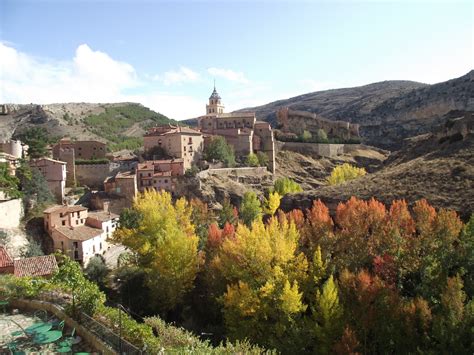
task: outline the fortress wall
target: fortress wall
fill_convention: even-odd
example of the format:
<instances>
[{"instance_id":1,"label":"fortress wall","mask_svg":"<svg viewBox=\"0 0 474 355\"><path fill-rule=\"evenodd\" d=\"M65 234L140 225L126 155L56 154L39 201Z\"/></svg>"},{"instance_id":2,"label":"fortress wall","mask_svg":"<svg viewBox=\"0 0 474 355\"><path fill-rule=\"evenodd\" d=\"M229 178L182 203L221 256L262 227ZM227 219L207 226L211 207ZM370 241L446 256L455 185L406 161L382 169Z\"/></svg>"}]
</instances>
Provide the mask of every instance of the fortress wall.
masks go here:
<instances>
[{"instance_id":1,"label":"fortress wall","mask_svg":"<svg viewBox=\"0 0 474 355\"><path fill-rule=\"evenodd\" d=\"M111 171L111 167L109 163L104 164L93 164L75 165L75 171L77 183L80 185L86 185L90 187L103 188L103 183L106 177L110 175Z\"/></svg>"},{"instance_id":2,"label":"fortress wall","mask_svg":"<svg viewBox=\"0 0 474 355\"><path fill-rule=\"evenodd\" d=\"M323 157L334 157L343 154L346 144L321 144L311 143L289 142L281 142L279 141L276 143L278 151L283 150L292 151L307 155L315 155Z\"/></svg>"}]
</instances>

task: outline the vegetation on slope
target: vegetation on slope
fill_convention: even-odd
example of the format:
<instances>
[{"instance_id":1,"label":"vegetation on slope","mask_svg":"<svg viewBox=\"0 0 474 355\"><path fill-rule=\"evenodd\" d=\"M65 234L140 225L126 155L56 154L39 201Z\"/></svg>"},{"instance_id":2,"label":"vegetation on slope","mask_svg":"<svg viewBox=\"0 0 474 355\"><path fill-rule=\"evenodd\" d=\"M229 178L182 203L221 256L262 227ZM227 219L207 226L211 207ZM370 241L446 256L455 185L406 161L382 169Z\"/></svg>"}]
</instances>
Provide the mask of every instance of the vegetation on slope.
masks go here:
<instances>
[{"instance_id":1,"label":"vegetation on slope","mask_svg":"<svg viewBox=\"0 0 474 355\"><path fill-rule=\"evenodd\" d=\"M88 130L103 138L110 142L109 149L113 151L124 149L137 149L143 145L143 139L140 137L128 137L123 132L137 124L141 129L146 129L153 125L157 125L171 123L176 123L176 121L172 120L161 114L153 111L139 104L128 104L123 106L115 106L105 107L105 112L90 115L83 120L86 125Z\"/></svg>"}]
</instances>

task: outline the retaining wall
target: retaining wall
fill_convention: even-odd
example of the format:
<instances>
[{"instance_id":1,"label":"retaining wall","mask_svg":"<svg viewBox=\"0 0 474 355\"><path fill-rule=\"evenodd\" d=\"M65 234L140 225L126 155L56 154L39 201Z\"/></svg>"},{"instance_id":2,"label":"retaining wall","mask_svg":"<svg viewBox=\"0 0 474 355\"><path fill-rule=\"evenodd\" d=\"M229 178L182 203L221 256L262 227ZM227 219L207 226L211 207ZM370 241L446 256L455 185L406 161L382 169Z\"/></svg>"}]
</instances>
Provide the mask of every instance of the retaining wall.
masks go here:
<instances>
[{"instance_id":1,"label":"retaining wall","mask_svg":"<svg viewBox=\"0 0 474 355\"><path fill-rule=\"evenodd\" d=\"M283 142L279 141L275 143L278 151L283 150L292 151L308 155L315 155L323 157L335 157L344 153L346 144L331 144L313 143L291 142Z\"/></svg>"},{"instance_id":2,"label":"retaining wall","mask_svg":"<svg viewBox=\"0 0 474 355\"><path fill-rule=\"evenodd\" d=\"M0 228L18 228L20 224L20 221L23 216L23 207L21 199L11 199L13 200L0 201Z\"/></svg>"}]
</instances>

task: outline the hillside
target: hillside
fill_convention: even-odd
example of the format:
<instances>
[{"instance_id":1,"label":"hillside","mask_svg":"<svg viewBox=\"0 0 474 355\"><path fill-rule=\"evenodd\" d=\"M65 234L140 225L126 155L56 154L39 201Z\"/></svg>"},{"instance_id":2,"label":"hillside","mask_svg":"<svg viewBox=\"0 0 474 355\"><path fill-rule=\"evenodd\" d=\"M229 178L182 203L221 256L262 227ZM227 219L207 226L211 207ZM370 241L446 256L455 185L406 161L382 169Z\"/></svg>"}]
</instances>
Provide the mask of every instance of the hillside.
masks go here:
<instances>
[{"instance_id":1,"label":"hillside","mask_svg":"<svg viewBox=\"0 0 474 355\"><path fill-rule=\"evenodd\" d=\"M78 139L96 139L108 143L111 150L134 149L142 145L142 137L146 128L154 124L173 123L176 122L139 104L135 103L96 104L90 103L66 103L64 104L36 105L8 105L9 114L0 116L0 140L7 139L17 136L31 127L41 127L47 130L50 135L54 137L68 136Z\"/></svg>"},{"instance_id":2,"label":"hillside","mask_svg":"<svg viewBox=\"0 0 474 355\"><path fill-rule=\"evenodd\" d=\"M437 207L442 207L456 210L464 217L468 217L474 210L474 135L473 131L474 119L471 112L462 120L468 128L462 135L458 132L452 132L453 120L448 119L445 124L433 132L409 139L403 149L389 157L381 170L350 182L335 186L324 186L304 193L286 196L282 201L282 209L289 210L296 208L308 208L314 199L321 199L334 210L340 201L344 201L353 196L366 199L374 197L385 203L389 203L394 199L404 198L411 204L419 199L424 198ZM463 114L458 112L456 116Z\"/></svg>"},{"instance_id":3,"label":"hillside","mask_svg":"<svg viewBox=\"0 0 474 355\"><path fill-rule=\"evenodd\" d=\"M386 81L358 87L321 91L306 94L283 100L276 101L262 106L246 108L241 110L255 111L258 119L270 122L276 127L276 111L281 107L288 106L295 110L311 111L329 119L347 121L361 125L360 131L365 143L392 150L399 149L404 138L426 133L435 125L439 123L442 116L452 110L474 110L474 70L461 77L446 82L430 85L408 81Z\"/></svg>"}]
</instances>

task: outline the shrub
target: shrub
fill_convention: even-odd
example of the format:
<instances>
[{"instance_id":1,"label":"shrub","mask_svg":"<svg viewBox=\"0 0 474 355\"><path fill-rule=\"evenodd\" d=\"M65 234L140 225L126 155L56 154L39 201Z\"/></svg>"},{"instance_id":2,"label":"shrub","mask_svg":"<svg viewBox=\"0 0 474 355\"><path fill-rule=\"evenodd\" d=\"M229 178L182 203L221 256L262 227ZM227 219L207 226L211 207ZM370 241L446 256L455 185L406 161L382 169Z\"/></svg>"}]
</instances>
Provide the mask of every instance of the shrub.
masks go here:
<instances>
[{"instance_id":1,"label":"shrub","mask_svg":"<svg viewBox=\"0 0 474 355\"><path fill-rule=\"evenodd\" d=\"M253 153L249 153L249 154L246 158L246 165L251 167L255 167L259 166L259 161L257 155Z\"/></svg>"},{"instance_id":2,"label":"shrub","mask_svg":"<svg viewBox=\"0 0 474 355\"><path fill-rule=\"evenodd\" d=\"M309 142L312 138L312 134L308 130L304 130L301 135L301 137L300 137L303 142Z\"/></svg>"},{"instance_id":3,"label":"shrub","mask_svg":"<svg viewBox=\"0 0 474 355\"><path fill-rule=\"evenodd\" d=\"M286 178L280 178L275 181L274 186L274 190L279 193L280 196L283 196L288 193L292 193L301 192L302 190L301 186L293 180L289 178L285 177Z\"/></svg>"},{"instance_id":4,"label":"shrub","mask_svg":"<svg viewBox=\"0 0 474 355\"><path fill-rule=\"evenodd\" d=\"M269 158L268 158L267 154L266 154L262 152L257 152L257 156L258 160L260 166L267 166L269 162Z\"/></svg>"},{"instance_id":5,"label":"shrub","mask_svg":"<svg viewBox=\"0 0 474 355\"><path fill-rule=\"evenodd\" d=\"M331 174L327 179L329 185L335 185L343 183L350 180L355 179L366 174L365 168L359 168L346 163L343 164L335 167L331 173Z\"/></svg>"}]
</instances>

